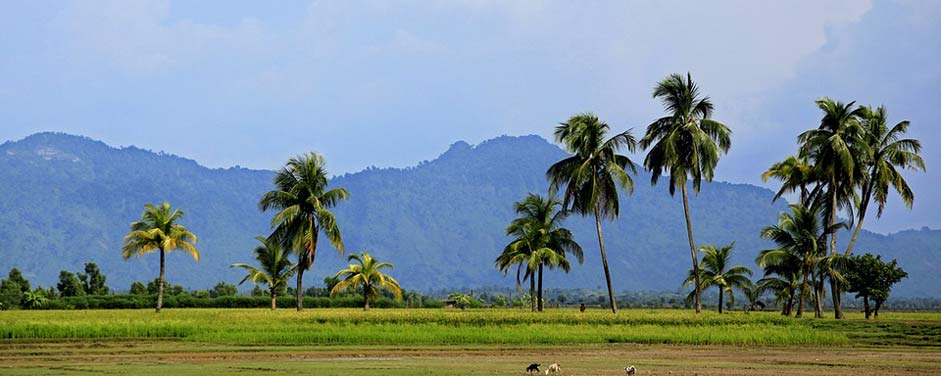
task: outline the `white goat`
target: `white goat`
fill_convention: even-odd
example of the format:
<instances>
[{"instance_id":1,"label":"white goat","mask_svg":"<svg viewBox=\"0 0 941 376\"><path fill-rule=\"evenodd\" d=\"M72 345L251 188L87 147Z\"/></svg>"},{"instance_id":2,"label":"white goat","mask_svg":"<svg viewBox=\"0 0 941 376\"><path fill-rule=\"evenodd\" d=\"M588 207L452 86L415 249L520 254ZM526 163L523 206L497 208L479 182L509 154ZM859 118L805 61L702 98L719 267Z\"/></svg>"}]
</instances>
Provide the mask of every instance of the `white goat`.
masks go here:
<instances>
[{"instance_id":1,"label":"white goat","mask_svg":"<svg viewBox=\"0 0 941 376\"><path fill-rule=\"evenodd\" d=\"M548 375L548 374L553 373L561 372L561 369L558 363L553 363L546 369L545 374Z\"/></svg>"}]
</instances>

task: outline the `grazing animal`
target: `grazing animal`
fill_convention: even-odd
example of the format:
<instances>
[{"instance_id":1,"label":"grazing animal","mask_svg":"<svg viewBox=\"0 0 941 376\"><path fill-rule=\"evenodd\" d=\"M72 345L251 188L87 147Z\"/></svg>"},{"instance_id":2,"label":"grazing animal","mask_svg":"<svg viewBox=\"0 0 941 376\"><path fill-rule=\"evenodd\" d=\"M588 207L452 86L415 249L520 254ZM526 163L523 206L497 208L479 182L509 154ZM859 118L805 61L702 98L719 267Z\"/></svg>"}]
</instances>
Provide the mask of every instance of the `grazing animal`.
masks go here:
<instances>
[{"instance_id":1,"label":"grazing animal","mask_svg":"<svg viewBox=\"0 0 941 376\"><path fill-rule=\"evenodd\" d=\"M526 372L529 373L535 372L538 373L540 372L539 367L540 364L532 363L534 364L530 364L526 369Z\"/></svg>"},{"instance_id":2,"label":"grazing animal","mask_svg":"<svg viewBox=\"0 0 941 376\"><path fill-rule=\"evenodd\" d=\"M636 369L633 365L629 365L631 366L625 367L625 370L626 374L631 376L635 374L636 373Z\"/></svg>"},{"instance_id":3,"label":"grazing animal","mask_svg":"<svg viewBox=\"0 0 941 376\"><path fill-rule=\"evenodd\" d=\"M553 363L546 369L545 374L547 375L551 373L554 373L561 372L561 369L558 363Z\"/></svg>"}]
</instances>

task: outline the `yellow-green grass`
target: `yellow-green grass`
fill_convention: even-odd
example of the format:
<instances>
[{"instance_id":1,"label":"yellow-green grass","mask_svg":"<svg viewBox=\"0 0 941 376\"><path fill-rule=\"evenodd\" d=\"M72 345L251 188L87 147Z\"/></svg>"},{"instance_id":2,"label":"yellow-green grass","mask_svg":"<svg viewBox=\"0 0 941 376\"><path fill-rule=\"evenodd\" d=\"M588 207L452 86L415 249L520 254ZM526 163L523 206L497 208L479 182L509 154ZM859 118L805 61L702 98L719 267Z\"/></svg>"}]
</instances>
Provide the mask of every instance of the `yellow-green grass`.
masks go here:
<instances>
[{"instance_id":1,"label":"yellow-green grass","mask_svg":"<svg viewBox=\"0 0 941 376\"><path fill-rule=\"evenodd\" d=\"M355 309L310 309L300 313L286 309L275 311L260 309L175 309L156 314L149 310L25 311L0 311L0 339L11 341L101 339L169 339L207 343L242 344L327 345L458 345L487 344L516 345L614 343L751 345L850 345L860 343L930 345L941 338L941 314L884 313L878 322L866 322L852 315L850 320L842 321L786 318L771 312L747 314L736 312L719 315L710 311L698 316L690 311L672 310L625 310L616 315L600 310L581 313L574 310L552 310L539 314L521 310L433 310L391 309L366 312Z\"/></svg>"}]
</instances>

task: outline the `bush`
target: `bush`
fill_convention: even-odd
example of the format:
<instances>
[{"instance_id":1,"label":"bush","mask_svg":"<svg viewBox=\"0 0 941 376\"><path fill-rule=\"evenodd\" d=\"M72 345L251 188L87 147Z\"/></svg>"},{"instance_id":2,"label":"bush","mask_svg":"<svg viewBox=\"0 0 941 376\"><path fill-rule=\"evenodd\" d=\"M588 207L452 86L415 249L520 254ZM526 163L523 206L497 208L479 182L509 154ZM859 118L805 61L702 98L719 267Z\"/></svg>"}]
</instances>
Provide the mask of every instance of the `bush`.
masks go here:
<instances>
[{"instance_id":1,"label":"bush","mask_svg":"<svg viewBox=\"0 0 941 376\"><path fill-rule=\"evenodd\" d=\"M122 294L116 295L82 296L64 297L46 302L38 309L140 309L153 308L156 304L156 295L140 295ZM164 297L163 308L270 308L270 298L266 296L224 296L213 298L205 298L188 295L169 295ZM362 308L362 299L358 297L343 297L337 298L315 297L305 297L304 302L305 307L312 308ZM371 302L371 307L382 308L402 308L405 304L383 297ZM277 305L284 308L296 306L296 298L292 296L286 296L277 298ZM434 307L434 301L429 301L426 307Z\"/></svg>"}]
</instances>

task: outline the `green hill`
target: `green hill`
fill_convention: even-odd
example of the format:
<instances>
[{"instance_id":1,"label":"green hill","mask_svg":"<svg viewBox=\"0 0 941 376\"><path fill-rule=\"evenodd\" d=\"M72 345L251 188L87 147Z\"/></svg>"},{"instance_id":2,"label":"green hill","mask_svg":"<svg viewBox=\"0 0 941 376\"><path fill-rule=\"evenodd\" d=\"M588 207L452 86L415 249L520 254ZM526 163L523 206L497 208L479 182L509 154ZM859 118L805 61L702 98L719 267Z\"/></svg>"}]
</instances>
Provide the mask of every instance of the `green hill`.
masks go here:
<instances>
[{"instance_id":1,"label":"green hill","mask_svg":"<svg viewBox=\"0 0 941 376\"><path fill-rule=\"evenodd\" d=\"M84 262L95 261L109 277L108 285L125 290L131 281L153 279L157 273L156 256L123 261L119 249L128 224L139 217L143 203L167 200L187 213L183 223L197 234L203 258L198 264L181 253L168 256L168 280L191 287L208 287L221 280L237 282L242 275L227 265L250 260L255 236L268 234L270 215L257 211L259 195L271 188L272 172L240 168L208 169L191 160L132 147L117 149L88 138L43 132L0 147L0 273L17 266L34 284L53 285L60 269L79 270ZM537 136L503 137L472 146L458 141L437 159L403 169L370 169L333 178L330 185L348 188L352 197L335 210L349 251L367 251L396 264L393 273L406 288L424 290L473 286L512 285L512 280L493 269L493 259L507 241L502 230L513 216L511 204L529 192L545 192L545 168L565 155L560 149ZM618 290L676 290L689 263L680 199L670 197L665 187L650 187L647 174L637 176L635 194L623 198L621 219L603 225L614 282ZM737 261L750 267L756 252L770 245L758 238L759 229L774 222L785 203L770 204L771 190L745 184L710 183L691 201L697 243L736 243ZM898 296L941 296L941 281L935 272L941 231L921 230L887 235L864 233L856 248L897 258L911 276L896 289ZM568 274L548 273L548 287L602 288L603 282L592 221L574 217L569 222L586 251L586 262ZM346 263L328 246L322 247L307 285L320 285L320 280Z\"/></svg>"}]
</instances>

